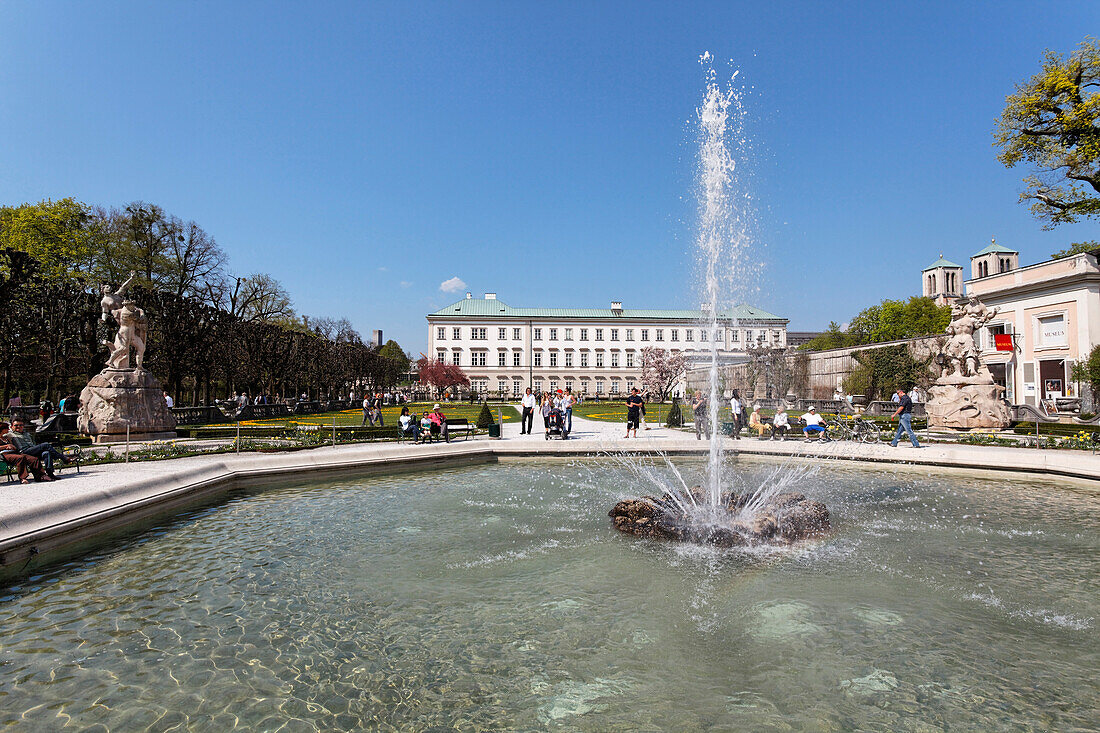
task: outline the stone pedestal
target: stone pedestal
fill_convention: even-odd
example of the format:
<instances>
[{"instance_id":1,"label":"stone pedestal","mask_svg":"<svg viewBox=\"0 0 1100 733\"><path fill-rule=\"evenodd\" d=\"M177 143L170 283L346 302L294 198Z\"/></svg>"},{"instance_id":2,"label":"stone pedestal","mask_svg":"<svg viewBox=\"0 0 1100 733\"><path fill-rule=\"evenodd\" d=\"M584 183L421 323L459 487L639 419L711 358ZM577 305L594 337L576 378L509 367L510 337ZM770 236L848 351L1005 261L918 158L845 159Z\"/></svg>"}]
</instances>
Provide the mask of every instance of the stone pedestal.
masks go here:
<instances>
[{"instance_id":1,"label":"stone pedestal","mask_svg":"<svg viewBox=\"0 0 1100 733\"><path fill-rule=\"evenodd\" d=\"M984 428L1004 429L1010 426L1012 417L1010 408L1002 398L1004 388L983 377L961 378L941 378L929 391L930 398L926 405L930 427L961 429Z\"/></svg>"},{"instance_id":2,"label":"stone pedestal","mask_svg":"<svg viewBox=\"0 0 1100 733\"><path fill-rule=\"evenodd\" d=\"M114 369L108 368L92 378L81 394L81 404L78 426L82 433L92 436L95 443L109 443L126 441L128 427L130 441L168 439L175 438L175 420L165 403L162 386L151 373L141 369Z\"/></svg>"}]
</instances>

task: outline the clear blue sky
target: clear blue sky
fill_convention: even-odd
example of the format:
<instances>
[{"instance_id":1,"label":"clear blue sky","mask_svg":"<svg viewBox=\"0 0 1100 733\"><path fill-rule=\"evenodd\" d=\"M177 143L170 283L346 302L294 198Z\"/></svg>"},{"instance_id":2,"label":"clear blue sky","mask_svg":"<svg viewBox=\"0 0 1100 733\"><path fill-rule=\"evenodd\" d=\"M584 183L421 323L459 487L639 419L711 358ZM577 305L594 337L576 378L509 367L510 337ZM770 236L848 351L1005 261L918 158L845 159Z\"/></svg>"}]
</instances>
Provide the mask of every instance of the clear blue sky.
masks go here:
<instances>
[{"instance_id":1,"label":"clear blue sky","mask_svg":"<svg viewBox=\"0 0 1100 733\"><path fill-rule=\"evenodd\" d=\"M1045 231L1016 200L1023 171L1004 169L996 160L991 134L1007 93L1037 70L1046 47L1069 51L1089 33L1100 32L1100 3L652 3L8 2L0 4L0 203L67 197L109 206L142 199L199 223L222 244L236 273L269 272L285 284L304 315L347 316L366 337L376 327L415 353L426 346L425 314L461 296L441 292L440 284L457 276L475 293L493 291L514 306L602 306L617 298L629 307L692 307L693 115L705 82L697 58L705 50L735 64L745 85L753 150L752 192L759 204L757 257L764 263L751 302L790 318L792 330L819 329L885 297L904 298L919 291L919 270L942 253L961 263L995 236L1030 264L1075 240L1100 238L1095 222Z\"/></svg>"}]
</instances>

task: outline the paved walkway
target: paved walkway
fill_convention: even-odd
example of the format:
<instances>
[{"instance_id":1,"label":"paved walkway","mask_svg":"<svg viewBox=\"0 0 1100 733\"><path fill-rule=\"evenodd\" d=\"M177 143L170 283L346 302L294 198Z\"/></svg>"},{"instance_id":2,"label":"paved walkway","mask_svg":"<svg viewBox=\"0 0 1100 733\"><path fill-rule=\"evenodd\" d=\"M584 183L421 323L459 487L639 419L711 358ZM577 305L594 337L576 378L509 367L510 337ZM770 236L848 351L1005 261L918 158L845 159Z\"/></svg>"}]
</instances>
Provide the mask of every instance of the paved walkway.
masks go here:
<instances>
[{"instance_id":1,"label":"paved walkway","mask_svg":"<svg viewBox=\"0 0 1100 733\"><path fill-rule=\"evenodd\" d=\"M145 516L211 498L239 486L268 484L282 480L306 480L339 471L351 475L449 464L457 461L482 462L527 456L570 456L628 452L694 455L707 452L708 442L695 440L694 433L660 427L639 431L641 438L624 439L625 425L573 417L574 429L568 440L545 440L540 418L532 435L520 435L520 422L505 423L502 441L483 437L428 445L392 442L360 443L295 451L211 455L167 460L90 466L78 473L67 468L56 482L25 485L14 483L0 484L0 567L23 562L27 557L57 549L108 530L123 527ZM777 441L723 438L725 449L732 454L843 460L907 465L927 472L929 466L957 469L1017 471L1058 480L1074 479L1100 491L1100 457L1083 451L1029 449L953 444L931 444L918 450L904 444L895 449L884 443L867 445L848 442Z\"/></svg>"}]
</instances>

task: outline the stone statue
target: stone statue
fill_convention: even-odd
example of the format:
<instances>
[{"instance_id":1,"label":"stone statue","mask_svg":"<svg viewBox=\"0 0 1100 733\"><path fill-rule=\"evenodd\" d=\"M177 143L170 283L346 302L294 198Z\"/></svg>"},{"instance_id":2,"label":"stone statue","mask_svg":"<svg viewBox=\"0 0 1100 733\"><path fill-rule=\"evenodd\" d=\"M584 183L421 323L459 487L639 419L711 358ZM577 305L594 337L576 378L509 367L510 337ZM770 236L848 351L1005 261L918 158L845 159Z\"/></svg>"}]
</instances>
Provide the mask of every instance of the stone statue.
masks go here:
<instances>
[{"instance_id":1,"label":"stone statue","mask_svg":"<svg viewBox=\"0 0 1100 733\"><path fill-rule=\"evenodd\" d=\"M1011 413L1002 396L1005 389L994 383L991 373L981 362L980 353L974 336L976 331L984 326L997 315L998 309L986 307L971 293L966 301L958 300L951 306L952 319L946 330L947 340L937 358L941 368L940 376L929 391L930 399L926 406L930 426L960 428L1002 428L1010 425Z\"/></svg>"},{"instance_id":2,"label":"stone statue","mask_svg":"<svg viewBox=\"0 0 1100 733\"><path fill-rule=\"evenodd\" d=\"M145 312L126 293L134 278L132 272L130 277L114 292L107 284L102 287L101 311L104 322L110 316L119 325L113 343L104 341L109 351L106 367L90 380L82 392L78 426L83 433L90 435L98 443L138 440L170 439L175 437L175 420L168 408L162 387L153 375L142 368L147 340L148 322ZM131 349L134 353L133 368L130 359Z\"/></svg>"},{"instance_id":3,"label":"stone statue","mask_svg":"<svg viewBox=\"0 0 1100 733\"><path fill-rule=\"evenodd\" d=\"M118 309L111 311L111 315L120 326L113 345L109 345L110 354L107 363L108 368L117 369L129 369L131 347L135 353L134 363L137 369L142 369L147 333L147 319L143 310L131 299L126 299Z\"/></svg>"}]
</instances>

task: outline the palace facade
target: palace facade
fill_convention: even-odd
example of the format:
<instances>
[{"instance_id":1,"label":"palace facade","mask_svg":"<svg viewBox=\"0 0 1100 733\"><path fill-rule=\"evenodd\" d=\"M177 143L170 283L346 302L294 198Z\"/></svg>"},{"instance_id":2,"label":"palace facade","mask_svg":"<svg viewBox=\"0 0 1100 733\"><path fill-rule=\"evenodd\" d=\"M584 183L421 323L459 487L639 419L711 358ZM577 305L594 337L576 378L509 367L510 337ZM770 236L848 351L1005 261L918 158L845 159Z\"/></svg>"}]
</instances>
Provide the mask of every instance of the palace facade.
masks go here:
<instances>
[{"instance_id":1,"label":"palace facade","mask_svg":"<svg viewBox=\"0 0 1100 733\"><path fill-rule=\"evenodd\" d=\"M630 309L615 301L610 308L518 308L507 305L491 292L478 299L467 293L465 298L428 315L428 354L439 360L461 366L470 378L472 391L508 397L520 396L528 386L537 391L569 388L580 395L625 396L633 386L640 386L642 351L649 346L686 354L690 362L709 358L711 342L717 338L721 363L736 363L746 358L746 348L760 346L785 347L788 320L746 304L718 315L718 328L712 332L709 313L703 310Z\"/></svg>"}]
</instances>

